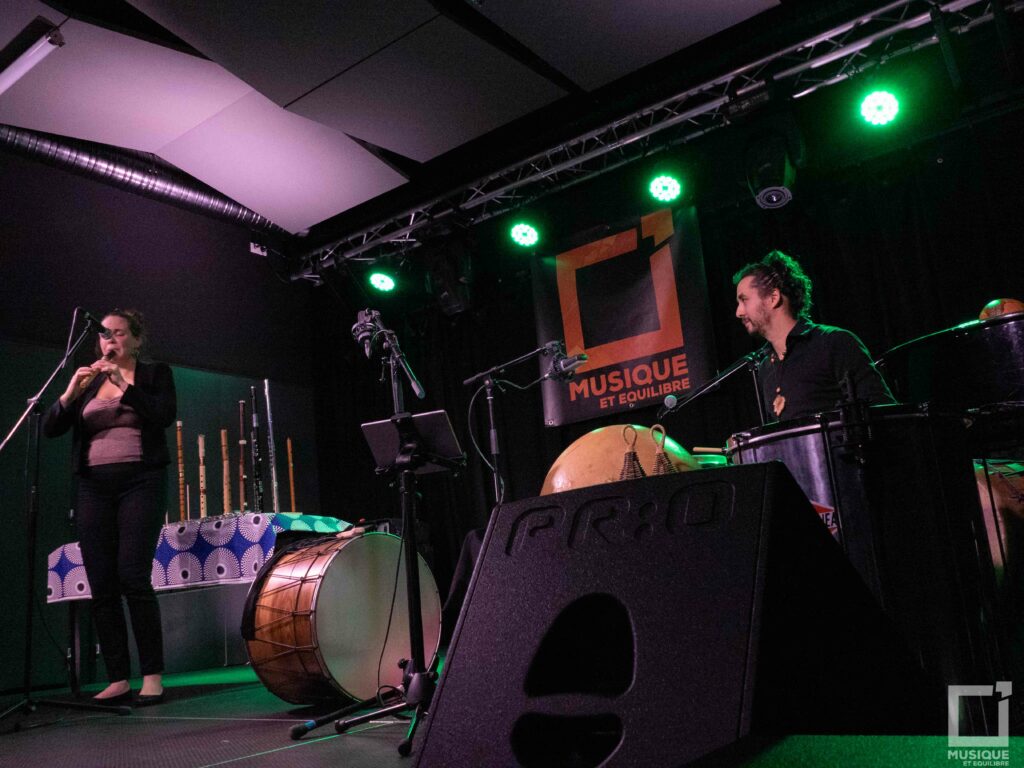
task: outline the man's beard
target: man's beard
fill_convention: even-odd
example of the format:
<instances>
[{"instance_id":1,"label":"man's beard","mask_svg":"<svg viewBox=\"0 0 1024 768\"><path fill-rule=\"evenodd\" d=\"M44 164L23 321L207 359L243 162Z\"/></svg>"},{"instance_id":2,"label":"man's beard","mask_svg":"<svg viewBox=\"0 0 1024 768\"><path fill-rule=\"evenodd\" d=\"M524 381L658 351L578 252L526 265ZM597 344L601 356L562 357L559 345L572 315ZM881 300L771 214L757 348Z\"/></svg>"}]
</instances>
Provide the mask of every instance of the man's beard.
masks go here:
<instances>
[{"instance_id":1,"label":"man's beard","mask_svg":"<svg viewBox=\"0 0 1024 768\"><path fill-rule=\"evenodd\" d=\"M745 321L741 321L744 328L750 336L758 336L763 338L763 325L757 323L748 317Z\"/></svg>"}]
</instances>

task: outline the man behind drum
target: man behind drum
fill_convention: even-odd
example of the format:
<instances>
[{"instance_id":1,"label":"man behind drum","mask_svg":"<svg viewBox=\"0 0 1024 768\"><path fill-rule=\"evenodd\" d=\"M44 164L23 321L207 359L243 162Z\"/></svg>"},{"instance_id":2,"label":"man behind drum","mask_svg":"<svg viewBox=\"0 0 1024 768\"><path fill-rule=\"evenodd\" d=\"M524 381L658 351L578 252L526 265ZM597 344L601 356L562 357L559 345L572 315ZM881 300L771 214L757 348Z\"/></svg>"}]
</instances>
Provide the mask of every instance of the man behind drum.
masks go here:
<instances>
[{"instance_id":1,"label":"man behind drum","mask_svg":"<svg viewBox=\"0 0 1024 768\"><path fill-rule=\"evenodd\" d=\"M764 338L771 348L758 364L763 399L769 412L779 420L798 418L833 409L851 397L872 403L895 403L890 390L873 364L866 348L856 335L841 328L813 323L810 319L812 284L797 261L778 250L768 253L761 261L744 266L734 277L737 303L736 315L749 334Z\"/></svg>"}]
</instances>

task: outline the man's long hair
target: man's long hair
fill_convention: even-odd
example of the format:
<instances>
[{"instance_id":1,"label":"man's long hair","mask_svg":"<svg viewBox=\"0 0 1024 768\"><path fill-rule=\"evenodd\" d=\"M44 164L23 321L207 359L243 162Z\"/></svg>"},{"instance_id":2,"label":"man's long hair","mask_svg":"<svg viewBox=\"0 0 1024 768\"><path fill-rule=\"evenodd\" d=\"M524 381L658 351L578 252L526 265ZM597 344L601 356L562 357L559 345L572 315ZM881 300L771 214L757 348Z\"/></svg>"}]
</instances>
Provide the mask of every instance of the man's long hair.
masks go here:
<instances>
[{"instance_id":1,"label":"man's long hair","mask_svg":"<svg viewBox=\"0 0 1024 768\"><path fill-rule=\"evenodd\" d=\"M787 298L795 318L810 319L810 312L812 305L812 283L797 261L781 251L773 250L758 262L746 265L733 276L734 286L749 275L753 278L752 284L762 296L777 288L783 296Z\"/></svg>"}]
</instances>

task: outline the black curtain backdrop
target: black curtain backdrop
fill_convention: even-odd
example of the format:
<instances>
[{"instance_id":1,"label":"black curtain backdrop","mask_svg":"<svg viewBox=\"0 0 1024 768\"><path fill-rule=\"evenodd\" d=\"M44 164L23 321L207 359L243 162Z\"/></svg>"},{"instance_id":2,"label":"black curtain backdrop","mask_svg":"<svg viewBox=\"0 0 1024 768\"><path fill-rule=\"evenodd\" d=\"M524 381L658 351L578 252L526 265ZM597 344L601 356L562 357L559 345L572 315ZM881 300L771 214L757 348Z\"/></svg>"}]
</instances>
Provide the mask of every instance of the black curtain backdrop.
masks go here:
<instances>
[{"instance_id":1,"label":"black curtain backdrop","mask_svg":"<svg viewBox=\"0 0 1024 768\"><path fill-rule=\"evenodd\" d=\"M772 212L756 208L734 163L750 131L739 131L735 140L725 131L699 153L691 147L690 179L698 208L719 370L755 347L734 317L733 273L777 247L799 258L814 282L814 320L853 329L876 356L909 339L975 318L990 298L1024 295L1024 222L1021 218L1024 112L1010 110L949 125L933 137L912 142L907 133L872 139L843 153L825 146L836 137L798 113L794 117L806 137L807 161L799 171L792 204ZM338 274L334 287L319 291L316 308L321 347L335 351L318 359L320 460L324 510L358 502L383 509L397 510L394 490L375 477L357 423L390 415L390 400L376 363L367 361L348 335L358 307L381 308L388 326L394 328L430 396L424 403L408 400L411 410L446 408L470 458L462 477L430 480L422 491L426 549L444 590L463 534L486 523L492 503L490 474L470 446L467 410L472 391L460 383L468 376L537 347L528 271L530 256L506 246L509 217L475 230L471 309L453 317L444 316L434 303L416 306L413 296L369 297L359 291L357 275ZM609 423L654 423L655 408L558 428L544 428L539 392L507 390L499 395L498 409L509 500L535 495L557 454L582 434ZM650 209L640 193L646 167L637 167L570 191L529 212L542 221L545 232L601 231L601 222ZM686 446L722 446L729 434L758 424L751 383L740 373L724 387L665 420L670 434ZM474 434L486 450L486 407L481 397L474 408ZM508 376L522 383L536 377L537 368L528 364Z\"/></svg>"}]
</instances>

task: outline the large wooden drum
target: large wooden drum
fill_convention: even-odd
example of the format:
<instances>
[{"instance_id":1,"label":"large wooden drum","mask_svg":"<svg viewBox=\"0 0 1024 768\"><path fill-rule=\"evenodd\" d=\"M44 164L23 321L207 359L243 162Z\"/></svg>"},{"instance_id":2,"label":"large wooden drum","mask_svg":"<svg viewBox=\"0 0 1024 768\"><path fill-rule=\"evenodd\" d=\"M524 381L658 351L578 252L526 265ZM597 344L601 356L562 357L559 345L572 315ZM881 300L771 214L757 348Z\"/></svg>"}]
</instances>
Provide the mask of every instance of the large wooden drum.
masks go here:
<instances>
[{"instance_id":1,"label":"large wooden drum","mask_svg":"<svg viewBox=\"0 0 1024 768\"><path fill-rule=\"evenodd\" d=\"M355 700L371 699L385 686L397 687L403 682L399 661L411 658L405 568L401 539L390 534L368 533L362 535L306 539L274 556L252 586L243 621L243 634L252 666L265 686L281 699L294 704L314 704L346 697ZM419 560L424 650L427 663L437 652L441 629L441 605L436 584L423 558Z\"/></svg>"}]
</instances>

